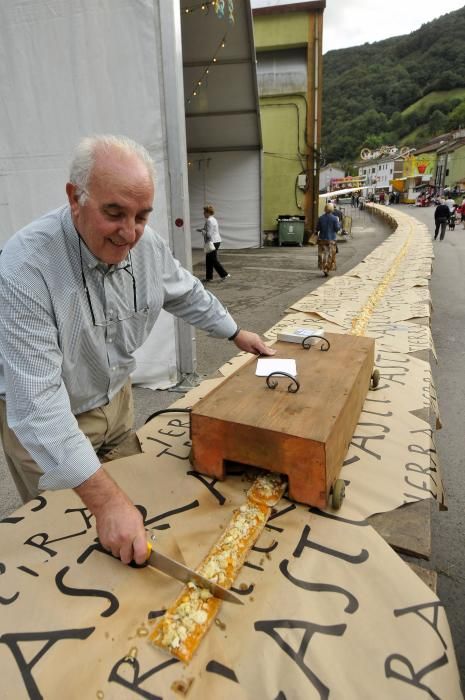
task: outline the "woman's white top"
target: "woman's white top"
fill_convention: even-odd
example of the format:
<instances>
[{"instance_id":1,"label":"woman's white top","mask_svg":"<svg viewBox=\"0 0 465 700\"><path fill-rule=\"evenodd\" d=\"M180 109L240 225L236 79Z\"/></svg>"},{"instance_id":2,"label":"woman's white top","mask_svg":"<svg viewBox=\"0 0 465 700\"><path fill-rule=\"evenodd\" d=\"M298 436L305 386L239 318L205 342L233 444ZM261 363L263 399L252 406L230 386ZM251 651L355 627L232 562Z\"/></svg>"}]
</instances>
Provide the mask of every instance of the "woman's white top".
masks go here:
<instances>
[{"instance_id":1,"label":"woman's white top","mask_svg":"<svg viewBox=\"0 0 465 700\"><path fill-rule=\"evenodd\" d=\"M214 216L210 215L206 220L204 229L205 231L205 240L210 240L214 243L221 243L221 238L219 232L219 228L217 220Z\"/></svg>"}]
</instances>

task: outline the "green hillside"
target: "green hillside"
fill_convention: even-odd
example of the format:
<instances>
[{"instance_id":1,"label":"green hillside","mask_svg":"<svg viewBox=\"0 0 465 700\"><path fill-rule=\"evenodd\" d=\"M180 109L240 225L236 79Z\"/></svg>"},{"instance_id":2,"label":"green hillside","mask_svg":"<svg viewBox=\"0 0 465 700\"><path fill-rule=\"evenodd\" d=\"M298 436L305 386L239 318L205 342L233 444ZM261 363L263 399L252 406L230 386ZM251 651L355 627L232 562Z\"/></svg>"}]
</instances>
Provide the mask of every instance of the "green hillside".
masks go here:
<instances>
[{"instance_id":1,"label":"green hillside","mask_svg":"<svg viewBox=\"0 0 465 700\"><path fill-rule=\"evenodd\" d=\"M374 148L380 145L405 143L415 137L415 142L407 145L415 146L433 136L465 125L465 7L423 25L412 34L326 53L323 58L324 89L323 96L322 157L325 162L339 161L347 164L356 160L362 146Z\"/></svg>"},{"instance_id":2,"label":"green hillside","mask_svg":"<svg viewBox=\"0 0 465 700\"><path fill-rule=\"evenodd\" d=\"M465 100L465 87L442 91L434 91L426 95L407 107L402 113L403 118L404 117L418 109L429 108L433 105L437 106L440 108L442 104L457 98L460 102Z\"/></svg>"}]
</instances>

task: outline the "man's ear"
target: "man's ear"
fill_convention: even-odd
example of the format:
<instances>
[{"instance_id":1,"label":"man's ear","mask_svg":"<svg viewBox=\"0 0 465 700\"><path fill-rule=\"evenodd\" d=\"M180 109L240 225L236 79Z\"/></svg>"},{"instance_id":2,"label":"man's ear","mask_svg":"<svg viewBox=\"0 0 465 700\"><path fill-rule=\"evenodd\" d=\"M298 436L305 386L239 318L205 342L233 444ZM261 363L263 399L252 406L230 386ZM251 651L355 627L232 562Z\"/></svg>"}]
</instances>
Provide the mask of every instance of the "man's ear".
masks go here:
<instances>
[{"instance_id":1,"label":"man's ear","mask_svg":"<svg viewBox=\"0 0 465 700\"><path fill-rule=\"evenodd\" d=\"M77 186L70 182L66 182L66 192L71 211L74 216L78 214L79 206L79 194Z\"/></svg>"}]
</instances>

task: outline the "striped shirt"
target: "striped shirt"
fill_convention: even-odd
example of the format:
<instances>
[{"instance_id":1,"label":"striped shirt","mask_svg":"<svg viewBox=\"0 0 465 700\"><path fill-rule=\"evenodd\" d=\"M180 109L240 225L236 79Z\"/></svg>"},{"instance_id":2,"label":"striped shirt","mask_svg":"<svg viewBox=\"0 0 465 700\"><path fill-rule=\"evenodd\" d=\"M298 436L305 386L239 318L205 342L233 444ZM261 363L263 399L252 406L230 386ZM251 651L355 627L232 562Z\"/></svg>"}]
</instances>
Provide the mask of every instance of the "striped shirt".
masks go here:
<instances>
[{"instance_id":1,"label":"striped shirt","mask_svg":"<svg viewBox=\"0 0 465 700\"><path fill-rule=\"evenodd\" d=\"M162 308L219 338L229 338L236 330L236 323L218 300L192 275L175 260L163 239L148 227L131 253L132 269L127 260L117 265L106 265L97 259L79 238L72 221L69 207L65 206L49 213L24 228L7 242L0 257L0 398L6 399L8 424L44 473L38 485L42 489L74 488L95 473L100 463L89 441L80 430L74 415L107 404L122 387L135 367L133 353L146 340ZM79 247L81 247L83 269L95 318L94 326L81 272ZM132 272L136 283L137 311L134 307L133 278L128 271Z\"/></svg>"}]
</instances>

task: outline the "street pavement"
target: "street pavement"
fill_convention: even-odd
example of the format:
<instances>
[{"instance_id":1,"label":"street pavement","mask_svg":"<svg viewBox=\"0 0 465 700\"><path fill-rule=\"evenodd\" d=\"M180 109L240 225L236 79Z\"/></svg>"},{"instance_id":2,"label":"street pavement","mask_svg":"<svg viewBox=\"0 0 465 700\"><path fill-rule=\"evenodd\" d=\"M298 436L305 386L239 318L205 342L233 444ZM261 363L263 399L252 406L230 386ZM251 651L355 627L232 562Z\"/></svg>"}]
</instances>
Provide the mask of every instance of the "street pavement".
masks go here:
<instances>
[{"instance_id":1,"label":"street pavement","mask_svg":"<svg viewBox=\"0 0 465 700\"><path fill-rule=\"evenodd\" d=\"M437 434L437 444L449 507L446 513L433 508L433 554L431 562L422 564L439 571L438 594L445 607L452 632L461 675L465 679L465 616L463 612L465 600L464 548L465 492L463 485L464 436L463 419L463 403L465 376L462 367L465 351L465 286L463 282L465 255L465 231L460 225L452 232L447 231L445 241L434 243L436 256L431 286L434 310L432 321L432 329L439 360L433 371L438 392L443 428ZM231 276L224 282L217 280L209 284L209 289L222 300L241 327L263 333L283 317L289 305L326 281L317 267L316 247L274 246L255 249L227 251L220 250L220 260ZM379 217L347 206L345 213L353 216L353 238L339 243L337 274L343 274L353 267L386 238L390 231ZM215 375L217 369L237 353L234 343L214 339L201 332L197 332L196 353L199 379ZM177 390L157 391L135 387L136 428L142 425L151 413L168 406L181 395ZM20 503L0 450L0 517L4 517L18 507ZM433 231L434 207L394 206L424 223ZM204 256L202 251L193 251L193 272L200 278L204 277Z\"/></svg>"}]
</instances>

